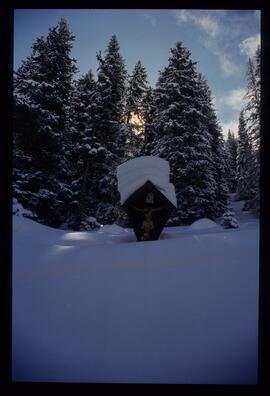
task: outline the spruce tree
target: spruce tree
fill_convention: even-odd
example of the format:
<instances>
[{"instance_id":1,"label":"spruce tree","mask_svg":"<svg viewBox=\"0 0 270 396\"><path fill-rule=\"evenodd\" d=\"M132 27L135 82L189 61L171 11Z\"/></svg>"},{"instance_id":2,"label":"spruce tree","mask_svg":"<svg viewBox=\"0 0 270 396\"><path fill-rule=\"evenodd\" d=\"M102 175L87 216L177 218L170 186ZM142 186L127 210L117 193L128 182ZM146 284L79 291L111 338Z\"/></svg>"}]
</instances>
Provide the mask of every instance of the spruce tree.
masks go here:
<instances>
[{"instance_id":1,"label":"spruce tree","mask_svg":"<svg viewBox=\"0 0 270 396\"><path fill-rule=\"evenodd\" d=\"M247 133L246 126L246 122L244 116L244 111L242 110L239 117L238 138L237 166L237 186L236 195L237 199L242 200L251 200L254 196L254 190L255 186L252 172L253 158L253 154L251 145L249 137Z\"/></svg>"},{"instance_id":2,"label":"spruce tree","mask_svg":"<svg viewBox=\"0 0 270 396\"><path fill-rule=\"evenodd\" d=\"M109 42L103 59L100 52L96 55L99 62L98 70L97 89L96 97L95 122L97 136L100 142L112 152L119 156L119 143L122 143L119 131L124 115L124 105L126 86L126 82L127 74L123 58L119 52L120 48L116 37L114 34Z\"/></svg>"},{"instance_id":3,"label":"spruce tree","mask_svg":"<svg viewBox=\"0 0 270 396\"><path fill-rule=\"evenodd\" d=\"M247 90L246 97L247 103L245 109L247 126L251 141L256 154L259 159L260 141L260 101L261 93L260 62L260 47L258 47L254 57L254 61L249 58L247 68Z\"/></svg>"},{"instance_id":4,"label":"spruce tree","mask_svg":"<svg viewBox=\"0 0 270 396\"><path fill-rule=\"evenodd\" d=\"M126 159L137 157L141 153L143 145L143 140L145 124L144 116L145 102L150 87L147 78L147 73L145 68L139 60L135 65L131 75L128 80L125 102L125 120L126 124L125 126L127 135L126 140L125 154Z\"/></svg>"},{"instance_id":5,"label":"spruce tree","mask_svg":"<svg viewBox=\"0 0 270 396\"><path fill-rule=\"evenodd\" d=\"M246 209L252 209L258 213L260 208L260 135L260 120L261 98L260 56L260 47L258 47L254 59L254 63L250 58L247 67L247 95L246 93L247 104L245 108L246 122L246 127L251 142L253 153L254 151L252 168L253 178L256 183L255 186L254 197L247 202Z\"/></svg>"},{"instance_id":6,"label":"spruce tree","mask_svg":"<svg viewBox=\"0 0 270 396\"><path fill-rule=\"evenodd\" d=\"M33 211L41 222L54 226L58 226L64 221L72 194L69 185L71 173L69 163L66 157L65 142L65 130L67 110L72 90L72 79L76 70L75 61L71 56L71 50L74 39L66 21L62 19L56 26L50 29L46 38L42 37L37 39L33 45L31 55L24 61L15 74L14 81L14 131L15 139L14 162L14 195L25 208Z\"/></svg>"},{"instance_id":7,"label":"spruce tree","mask_svg":"<svg viewBox=\"0 0 270 396\"><path fill-rule=\"evenodd\" d=\"M93 121L93 111L95 104L96 83L91 70L75 82L74 86L74 90L69 111L69 122L67 126L67 132L69 143L69 160L72 165L73 172L71 185L73 194L69 216L68 223L72 228L83 229L94 228L98 223L92 219L95 209L92 204L93 199L91 191L91 185L96 182L92 180L92 172L93 164L96 160L99 146L96 142ZM88 224L86 219L90 219Z\"/></svg>"},{"instance_id":8,"label":"spruce tree","mask_svg":"<svg viewBox=\"0 0 270 396\"><path fill-rule=\"evenodd\" d=\"M171 172L171 181L175 185L178 207L170 222L172 224L188 224L199 218L204 217L215 218L215 190L213 186L215 182L212 170L211 149L211 137L207 129L201 101L201 87L198 81L198 75L195 68L195 62L192 62L190 52L179 41L172 50L168 65L160 75L156 86L154 103L156 107L155 117L152 124L155 139L152 145L151 154L159 156L169 161Z\"/></svg>"},{"instance_id":9,"label":"spruce tree","mask_svg":"<svg viewBox=\"0 0 270 396\"><path fill-rule=\"evenodd\" d=\"M239 226L237 219L235 218L235 214L232 210L228 208L224 213L222 217L222 221L221 223L223 227L227 229L228 228L238 228Z\"/></svg>"},{"instance_id":10,"label":"spruce tree","mask_svg":"<svg viewBox=\"0 0 270 396\"><path fill-rule=\"evenodd\" d=\"M144 121L144 139L142 149L142 154L145 155L149 155L151 151L151 142L155 141L155 132L152 126L153 120L154 122L155 112L156 108L154 104L155 92L153 88L149 87L147 90L146 94L143 101L143 108L142 112Z\"/></svg>"},{"instance_id":11,"label":"spruce tree","mask_svg":"<svg viewBox=\"0 0 270 396\"><path fill-rule=\"evenodd\" d=\"M119 53L120 48L116 36L113 35L106 50L104 59L99 52L97 58L99 62L97 83L96 84L95 106L93 112L93 116L94 130L96 142L99 146L99 156L95 162L95 168L93 171L96 181L94 188L95 192L95 216L99 222L106 223L113 223L117 218L119 214L119 194L117 190L116 168L125 159L125 153L124 149L126 144L127 134L125 128L123 128L124 120L126 82L127 74L123 58Z\"/></svg>"},{"instance_id":12,"label":"spruce tree","mask_svg":"<svg viewBox=\"0 0 270 396\"><path fill-rule=\"evenodd\" d=\"M129 78L129 81L126 94L126 113L127 123L129 124L131 120L132 116L136 116L143 121L143 110L144 106L143 103L148 91L149 85L147 79L147 73L145 68L139 60L135 65L131 75Z\"/></svg>"},{"instance_id":13,"label":"spruce tree","mask_svg":"<svg viewBox=\"0 0 270 396\"><path fill-rule=\"evenodd\" d=\"M225 144L221 128L218 122L212 99L212 93L205 78L199 73L198 80L201 87L200 94L201 92L202 112L205 117L205 124L210 135L211 153L211 157L209 158L211 170L213 173L215 183L212 184L215 189L215 216L219 217L224 211L226 207L228 198L228 189L226 177L226 161Z\"/></svg>"},{"instance_id":14,"label":"spruce tree","mask_svg":"<svg viewBox=\"0 0 270 396\"><path fill-rule=\"evenodd\" d=\"M234 193L236 192L237 180L236 171L237 173L237 151L238 143L237 139L234 134L234 133L229 130L226 142L226 147L227 169L227 178L228 186L230 193Z\"/></svg>"}]
</instances>

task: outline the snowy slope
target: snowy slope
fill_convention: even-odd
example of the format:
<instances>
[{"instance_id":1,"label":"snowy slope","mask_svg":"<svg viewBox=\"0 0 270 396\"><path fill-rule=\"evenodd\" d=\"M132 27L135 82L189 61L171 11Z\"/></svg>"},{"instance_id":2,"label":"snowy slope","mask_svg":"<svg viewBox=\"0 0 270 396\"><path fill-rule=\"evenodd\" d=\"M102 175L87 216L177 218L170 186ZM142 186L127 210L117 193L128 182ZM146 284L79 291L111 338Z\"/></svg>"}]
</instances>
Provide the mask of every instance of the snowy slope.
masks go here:
<instances>
[{"instance_id":1,"label":"snowy slope","mask_svg":"<svg viewBox=\"0 0 270 396\"><path fill-rule=\"evenodd\" d=\"M115 382L222 384L257 383L258 266L259 262L258 251L258 220L253 219L241 224L239 229L225 230L221 228L185 227L166 228L160 241L136 242L132 231L115 226L104 226L100 231L86 232L73 232L51 229L26 218L14 217L13 261L13 381Z\"/></svg>"}]
</instances>

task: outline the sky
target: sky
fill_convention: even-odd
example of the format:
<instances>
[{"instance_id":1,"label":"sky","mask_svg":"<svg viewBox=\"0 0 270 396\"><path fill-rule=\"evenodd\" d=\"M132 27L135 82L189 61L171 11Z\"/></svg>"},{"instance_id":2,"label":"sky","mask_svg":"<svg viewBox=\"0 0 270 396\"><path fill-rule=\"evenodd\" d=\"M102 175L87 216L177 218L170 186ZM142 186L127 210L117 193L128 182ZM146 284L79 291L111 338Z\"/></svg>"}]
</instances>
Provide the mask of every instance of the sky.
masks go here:
<instances>
[{"instance_id":1,"label":"sky","mask_svg":"<svg viewBox=\"0 0 270 396\"><path fill-rule=\"evenodd\" d=\"M140 60L147 70L149 83L154 87L158 77L158 71L167 66L171 50L179 40L190 50L192 60L198 62L196 68L207 80L212 93L217 115L225 137L229 129L237 134L239 113L244 104L244 96L247 84L246 77L246 66L249 57L253 57L255 51L260 42L260 10L235 10L145 9L18 9L14 13L14 71L18 68L26 57L31 54L31 46L38 36L46 36L49 28L55 26L61 18L66 18L75 38L72 55L77 61L78 73L76 78L91 69L96 77L97 65L96 54L99 50L103 55L112 35L116 34L120 47L120 52L124 59L127 70L130 74L136 62Z\"/></svg>"}]
</instances>

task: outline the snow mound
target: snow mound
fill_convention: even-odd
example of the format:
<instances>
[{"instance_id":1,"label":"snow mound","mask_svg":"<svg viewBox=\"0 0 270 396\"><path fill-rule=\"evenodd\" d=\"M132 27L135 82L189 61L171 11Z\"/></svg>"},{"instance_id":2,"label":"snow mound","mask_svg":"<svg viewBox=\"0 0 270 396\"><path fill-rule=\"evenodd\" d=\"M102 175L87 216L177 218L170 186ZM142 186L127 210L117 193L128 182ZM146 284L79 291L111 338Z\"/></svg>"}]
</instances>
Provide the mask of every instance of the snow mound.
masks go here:
<instances>
[{"instance_id":1,"label":"snow mound","mask_svg":"<svg viewBox=\"0 0 270 396\"><path fill-rule=\"evenodd\" d=\"M142 156L129 160L117 167L118 190L120 193L121 197L120 201L122 205L136 190L144 185L148 180L177 208L177 203L174 186L169 181L170 169L167 161L158 157L150 156Z\"/></svg>"},{"instance_id":2,"label":"snow mound","mask_svg":"<svg viewBox=\"0 0 270 396\"><path fill-rule=\"evenodd\" d=\"M218 224L212 220L207 218L201 218L191 224L189 228L191 229L189 230L197 230L214 229L219 229L221 228L219 224Z\"/></svg>"},{"instance_id":3,"label":"snow mound","mask_svg":"<svg viewBox=\"0 0 270 396\"><path fill-rule=\"evenodd\" d=\"M100 234L117 235L125 235L129 232L127 230L115 224L111 225L106 225L102 226L98 232Z\"/></svg>"}]
</instances>

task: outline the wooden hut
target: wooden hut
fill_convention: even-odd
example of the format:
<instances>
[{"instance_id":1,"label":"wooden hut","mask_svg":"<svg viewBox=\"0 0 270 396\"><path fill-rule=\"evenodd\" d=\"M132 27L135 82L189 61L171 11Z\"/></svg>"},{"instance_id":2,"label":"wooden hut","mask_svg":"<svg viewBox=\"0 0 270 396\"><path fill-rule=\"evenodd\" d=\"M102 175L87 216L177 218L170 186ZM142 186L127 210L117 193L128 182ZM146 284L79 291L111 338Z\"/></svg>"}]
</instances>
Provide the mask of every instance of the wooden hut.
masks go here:
<instances>
[{"instance_id":1,"label":"wooden hut","mask_svg":"<svg viewBox=\"0 0 270 396\"><path fill-rule=\"evenodd\" d=\"M174 207L177 207L174 187L169 181L169 165L167 161L158 157L148 156L143 156L128 161L121 165L117 169L118 187L121 197L121 203L125 209L138 241L147 240L157 240L159 237Z\"/></svg>"}]
</instances>

